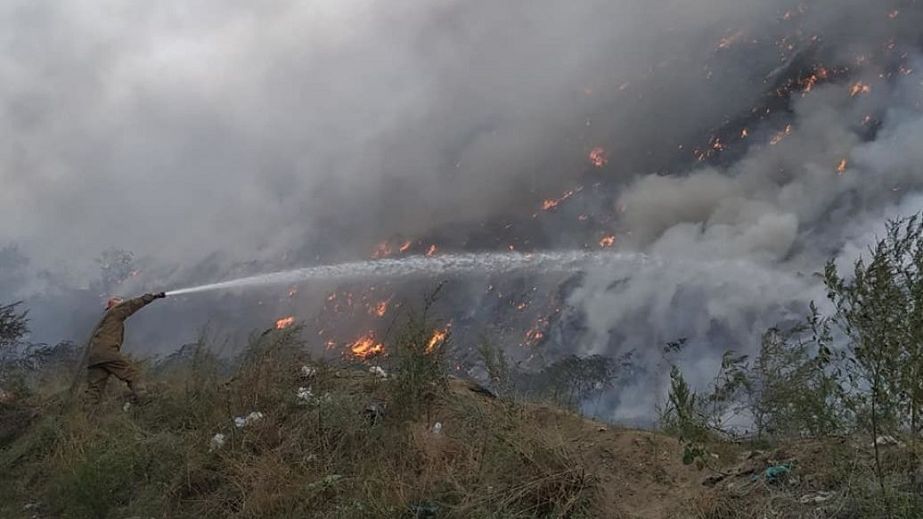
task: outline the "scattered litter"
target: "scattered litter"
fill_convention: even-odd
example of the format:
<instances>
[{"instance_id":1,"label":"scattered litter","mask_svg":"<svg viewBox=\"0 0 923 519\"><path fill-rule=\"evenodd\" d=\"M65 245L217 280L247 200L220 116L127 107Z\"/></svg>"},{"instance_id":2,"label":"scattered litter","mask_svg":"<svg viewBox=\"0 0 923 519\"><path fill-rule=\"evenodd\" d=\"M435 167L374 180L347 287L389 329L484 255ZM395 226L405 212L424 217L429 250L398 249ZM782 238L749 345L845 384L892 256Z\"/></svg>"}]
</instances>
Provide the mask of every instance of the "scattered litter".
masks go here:
<instances>
[{"instance_id":1,"label":"scattered litter","mask_svg":"<svg viewBox=\"0 0 923 519\"><path fill-rule=\"evenodd\" d=\"M435 435L441 434L443 427L442 423L440 422L436 422L431 429L433 434L437 434Z\"/></svg>"},{"instance_id":2,"label":"scattered litter","mask_svg":"<svg viewBox=\"0 0 923 519\"><path fill-rule=\"evenodd\" d=\"M310 387L299 387L296 393L298 399L306 402L312 400L314 396Z\"/></svg>"},{"instance_id":3,"label":"scattered litter","mask_svg":"<svg viewBox=\"0 0 923 519\"><path fill-rule=\"evenodd\" d=\"M237 428L241 428L252 425L254 423L260 420L264 417L263 413L255 411L244 417L238 417L234 418L234 423Z\"/></svg>"},{"instance_id":4,"label":"scattered litter","mask_svg":"<svg viewBox=\"0 0 923 519\"><path fill-rule=\"evenodd\" d=\"M607 426L603 425L602 425L597 428L597 432L607 432L608 430Z\"/></svg>"},{"instance_id":5,"label":"scattered litter","mask_svg":"<svg viewBox=\"0 0 923 519\"><path fill-rule=\"evenodd\" d=\"M387 378L387 374L384 369L379 366L372 366L369 368L369 372L379 377L380 378Z\"/></svg>"},{"instance_id":6,"label":"scattered litter","mask_svg":"<svg viewBox=\"0 0 923 519\"><path fill-rule=\"evenodd\" d=\"M764 474L767 481L771 482L775 482L780 480L787 476L791 471L791 464L784 464L782 465L777 465L767 468Z\"/></svg>"},{"instance_id":7,"label":"scattered litter","mask_svg":"<svg viewBox=\"0 0 923 519\"><path fill-rule=\"evenodd\" d=\"M903 442L899 441L894 437L890 435L882 435L877 437L875 443L871 446L874 447L875 445L882 446L897 446L903 448L904 446Z\"/></svg>"},{"instance_id":8,"label":"scattered litter","mask_svg":"<svg viewBox=\"0 0 923 519\"><path fill-rule=\"evenodd\" d=\"M818 491L818 492L807 494L801 497L799 501L802 504L819 504L823 503L827 501L836 495L836 492L826 491Z\"/></svg>"},{"instance_id":9,"label":"scattered litter","mask_svg":"<svg viewBox=\"0 0 923 519\"><path fill-rule=\"evenodd\" d=\"M303 378L312 378L317 374L317 369L311 366L303 365L300 370Z\"/></svg>"},{"instance_id":10,"label":"scattered litter","mask_svg":"<svg viewBox=\"0 0 923 519\"><path fill-rule=\"evenodd\" d=\"M131 407L131 403L127 401L123 404L122 408L123 412L128 412Z\"/></svg>"},{"instance_id":11,"label":"scattered litter","mask_svg":"<svg viewBox=\"0 0 923 519\"><path fill-rule=\"evenodd\" d=\"M0 404L7 404L12 403L15 399L12 393L0 388Z\"/></svg>"},{"instance_id":12,"label":"scattered litter","mask_svg":"<svg viewBox=\"0 0 923 519\"><path fill-rule=\"evenodd\" d=\"M219 449L224 446L226 439L225 435L221 433L217 433L210 439L210 447L209 451L212 452Z\"/></svg>"}]
</instances>

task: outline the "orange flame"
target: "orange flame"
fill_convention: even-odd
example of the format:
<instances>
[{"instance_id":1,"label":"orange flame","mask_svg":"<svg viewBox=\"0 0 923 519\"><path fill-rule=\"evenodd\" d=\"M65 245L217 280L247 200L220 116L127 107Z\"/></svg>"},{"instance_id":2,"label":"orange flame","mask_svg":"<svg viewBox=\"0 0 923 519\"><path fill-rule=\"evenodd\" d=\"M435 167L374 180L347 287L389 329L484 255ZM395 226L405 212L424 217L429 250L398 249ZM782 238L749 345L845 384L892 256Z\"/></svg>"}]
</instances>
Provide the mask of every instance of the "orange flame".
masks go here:
<instances>
[{"instance_id":1,"label":"orange flame","mask_svg":"<svg viewBox=\"0 0 923 519\"><path fill-rule=\"evenodd\" d=\"M615 236L610 234L603 237L599 240L600 247L607 248L614 246L616 240Z\"/></svg>"},{"instance_id":2,"label":"orange flame","mask_svg":"<svg viewBox=\"0 0 923 519\"><path fill-rule=\"evenodd\" d=\"M608 154L604 148L600 147L594 147L590 152L588 157L591 164L592 164L596 167L601 168L605 166L609 161Z\"/></svg>"},{"instance_id":3,"label":"orange flame","mask_svg":"<svg viewBox=\"0 0 923 519\"><path fill-rule=\"evenodd\" d=\"M276 320L275 324L275 328L280 330L285 329L290 327L294 324L295 320L294 316L289 316Z\"/></svg>"},{"instance_id":4,"label":"orange flame","mask_svg":"<svg viewBox=\"0 0 923 519\"><path fill-rule=\"evenodd\" d=\"M543 201L542 208L545 212L553 209L557 207L561 203L566 200L573 196L579 189L575 190L570 190L564 193L561 197L553 199L547 199Z\"/></svg>"},{"instance_id":5,"label":"orange flame","mask_svg":"<svg viewBox=\"0 0 923 519\"><path fill-rule=\"evenodd\" d=\"M399 250L401 253L405 252L411 248L412 242L408 240L406 241L400 245Z\"/></svg>"},{"instance_id":6,"label":"orange flame","mask_svg":"<svg viewBox=\"0 0 923 519\"><path fill-rule=\"evenodd\" d=\"M360 338L349 346L351 353L356 357L362 359L367 359L380 354L384 352L384 345L375 340L373 332L369 332L368 334Z\"/></svg>"},{"instance_id":7,"label":"orange flame","mask_svg":"<svg viewBox=\"0 0 923 519\"><path fill-rule=\"evenodd\" d=\"M549 320L544 317L540 317L536 322L534 326L525 333L525 341L527 346L535 346L545 338L545 330L549 324Z\"/></svg>"},{"instance_id":8,"label":"orange flame","mask_svg":"<svg viewBox=\"0 0 923 519\"><path fill-rule=\"evenodd\" d=\"M838 174L842 174L845 172L848 165L848 160L844 158L839 163L836 169L836 170Z\"/></svg>"},{"instance_id":9,"label":"orange flame","mask_svg":"<svg viewBox=\"0 0 923 519\"><path fill-rule=\"evenodd\" d=\"M377 245L373 251L372 256L373 259L377 259L386 257L392 254L393 252L391 245L387 241L383 241Z\"/></svg>"},{"instance_id":10,"label":"orange flame","mask_svg":"<svg viewBox=\"0 0 923 519\"><path fill-rule=\"evenodd\" d=\"M556 199L547 199L543 201L542 208L543 210L547 211L556 207L560 204L560 200Z\"/></svg>"},{"instance_id":11,"label":"orange flame","mask_svg":"<svg viewBox=\"0 0 923 519\"><path fill-rule=\"evenodd\" d=\"M528 331L525 336L527 344L534 345L540 342L544 337L544 332L537 328L533 328Z\"/></svg>"},{"instance_id":12,"label":"orange flame","mask_svg":"<svg viewBox=\"0 0 923 519\"><path fill-rule=\"evenodd\" d=\"M387 312L389 304L389 300L385 300L380 302L379 302L371 309L371 313L379 317L383 317Z\"/></svg>"},{"instance_id":13,"label":"orange flame","mask_svg":"<svg viewBox=\"0 0 923 519\"><path fill-rule=\"evenodd\" d=\"M438 247L434 244L431 244L426 253L426 256L431 256L435 255L438 251Z\"/></svg>"},{"instance_id":14,"label":"orange flame","mask_svg":"<svg viewBox=\"0 0 923 519\"><path fill-rule=\"evenodd\" d=\"M854 83L850 88L850 96L853 97L871 92L871 87L867 84L860 81Z\"/></svg>"},{"instance_id":15,"label":"orange flame","mask_svg":"<svg viewBox=\"0 0 923 519\"><path fill-rule=\"evenodd\" d=\"M781 131L774 135L770 141L770 145L775 145L782 141L786 137L791 134L792 130L792 125L789 124Z\"/></svg>"},{"instance_id":16,"label":"orange flame","mask_svg":"<svg viewBox=\"0 0 923 519\"><path fill-rule=\"evenodd\" d=\"M426 349L426 353L430 353L439 345L444 342L444 341L447 336L448 330L444 329L445 330L435 330L433 335L427 344Z\"/></svg>"}]
</instances>

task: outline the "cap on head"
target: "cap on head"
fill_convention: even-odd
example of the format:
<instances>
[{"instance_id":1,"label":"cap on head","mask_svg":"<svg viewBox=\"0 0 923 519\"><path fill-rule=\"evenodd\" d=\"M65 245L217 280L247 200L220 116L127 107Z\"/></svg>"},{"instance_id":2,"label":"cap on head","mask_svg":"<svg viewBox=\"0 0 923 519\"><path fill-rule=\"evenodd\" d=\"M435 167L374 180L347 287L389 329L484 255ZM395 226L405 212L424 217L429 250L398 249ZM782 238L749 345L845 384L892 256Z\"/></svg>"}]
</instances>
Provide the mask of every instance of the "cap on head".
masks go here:
<instances>
[{"instance_id":1,"label":"cap on head","mask_svg":"<svg viewBox=\"0 0 923 519\"><path fill-rule=\"evenodd\" d=\"M123 298L115 296L114 297L110 297L107 301L106 306L106 310L108 310L119 304L123 302Z\"/></svg>"}]
</instances>

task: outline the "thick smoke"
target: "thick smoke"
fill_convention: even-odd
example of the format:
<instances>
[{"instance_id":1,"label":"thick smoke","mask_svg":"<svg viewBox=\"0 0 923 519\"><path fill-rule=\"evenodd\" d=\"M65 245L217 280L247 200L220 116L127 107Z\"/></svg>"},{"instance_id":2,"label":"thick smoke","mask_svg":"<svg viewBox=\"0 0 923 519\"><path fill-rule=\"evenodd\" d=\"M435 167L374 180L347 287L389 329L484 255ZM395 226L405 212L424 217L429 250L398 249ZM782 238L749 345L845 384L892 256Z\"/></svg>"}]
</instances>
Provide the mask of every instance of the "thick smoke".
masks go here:
<instances>
[{"instance_id":1,"label":"thick smoke","mask_svg":"<svg viewBox=\"0 0 923 519\"><path fill-rule=\"evenodd\" d=\"M923 136L923 115L919 110L923 99L919 79L910 74L890 82L876 81L877 87L858 102L842 84L825 86L793 103L792 132L775 146L756 147L730 167L697 169L684 176L644 176L631 183L619 197L631 245L675 265L671 268L626 273L619 284L611 285L612 272L596 272L572 299L588 316L589 331L581 342L584 351L598 353L633 349L646 359L643 366L657 366L662 345L683 336L694 340L685 360L688 375L701 385L716 373L719 352L726 350L753 352L761 332L778 323L803 318L810 300L824 306L824 293L816 275L830 257L846 270L882 235L886 221L923 211L923 154L917 144ZM663 371L652 377L649 372L613 398L618 404L615 419L644 421L664 391ZM859 129L868 114L881 114L875 140L862 141Z\"/></svg>"},{"instance_id":2,"label":"thick smoke","mask_svg":"<svg viewBox=\"0 0 923 519\"><path fill-rule=\"evenodd\" d=\"M895 63L863 61L879 55L916 70L923 13L913 2L714 0L696 2L631 0L395 1L137 3L17 0L1 5L0 104L4 120L0 183L0 259L0 300L24 297L33 302L37 339L80 338L95 318L100 297L112 287L98 281L96 257L111 246L135 252L137 271L118 291L168 288L278 268L365 258L376 242L394 236L440 235L462 247L487 248L477 239L580 183L589 210L617 213L618 247L659 258L650 265L591 271L566 298L565 321L581 326L561 332L557 350L617 355L633 349L648 371L610 401L618 419L646 417L662 388L656 360L662 343L683 336L693 338L688 363L696 383L704 380L724 348L750 351L764 327L802 315L807 302L822 295L812 274L832 255L847 263L863 251L888 218L921 210L921 92L917 73L893 73ZM204 321L242 323L266 294L151 311L145 339L154 351L191 338ZM850 81L871 85L871 91L852 97L846 80L825 82L770 114L755 111L780 80L816 59ZM546 248L578 247L576 215L567 221L536 221L529 240ZM725 127L746 127L749 135L717 160L696 162L692 152ZM604 146L611 157L606 168L591 168L585 157L594 146ZM304 294L303 313L319 306L316 290ZM772 146L768 144L788 124L792 129Z\"/></svg>"},{"instance_id":3,"label":"thick smoke","mask_svg":"<svg viewBox=\"0 0 923 519\"><path fill-rule=\"evenodd\" d=\"M422 6L417 2L274 2L266 5L165 2L112 9L94 2L7 2L3 7L2 105L8 125L4 141L1 241L16 242L39 266L65 267L85 276L91 260L105 247L116 246L167 262L189 264L219 251L229 261L280 257L287 252L354 257L391 232L413 235L445 222L479 220L502 211L533 207L536 199L572 184L589 148L605 142L619 162L610 174L623 177L667 164L657 156L758 97L761 77L742 63L728 62L721 81L702 82L702 64L723 32L746 23L748 18L772 20L777 14L763 2L714 1L704 6L679 2L656 8L645 2L463 2L446 0Z\"/></svg>"}]
</instances>

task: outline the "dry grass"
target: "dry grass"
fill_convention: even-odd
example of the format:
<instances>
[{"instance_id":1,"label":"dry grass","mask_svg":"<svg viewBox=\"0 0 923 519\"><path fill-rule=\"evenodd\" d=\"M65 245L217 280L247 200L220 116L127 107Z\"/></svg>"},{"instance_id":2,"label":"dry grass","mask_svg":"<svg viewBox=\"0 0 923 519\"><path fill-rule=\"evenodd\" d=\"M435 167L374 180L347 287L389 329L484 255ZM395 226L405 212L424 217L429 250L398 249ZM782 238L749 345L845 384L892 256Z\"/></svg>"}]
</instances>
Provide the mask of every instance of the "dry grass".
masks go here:
<instances>
[{"instance_id":1,"label":"dry grass","mask_svg":"<svg viewBox=\"0 0 923 519\"><path fill-rule=\"evenodd\" d=\"M179 377L180 370L152 378L152 394L148 403L122 412L120 399L112 396L95 415L63 406L52 396L33 395L28 408L39 409L40 416L24 430L13 432L8 443L0 446L0 487L4 487L0 516L17 516L28 503L38 503L32 512L44 517L331 517L603 517L596 478L574 445L565 437L538 427L525 406L493 400L446 381L430 363L404 358L404 365L423 366L410 383L399 375L382 381L363 367L314 365L317 374L306 381L299 368L308 360L293 330L256 336L231 378L222 377L202 357ZM260 410L264 418L244 428L235 428L231 418ZM386 411L380 419L371 419L365 411L370 402L379 402ZM225 434L225 445L211 452L208 446L215 433ZM297 398L297 388L310 386L313 396L308 402ZM399 412L395 405L413 403L414 413ZM444 424L441 433L432 430L436 421Z\"/></svg>"}]
</instances>

